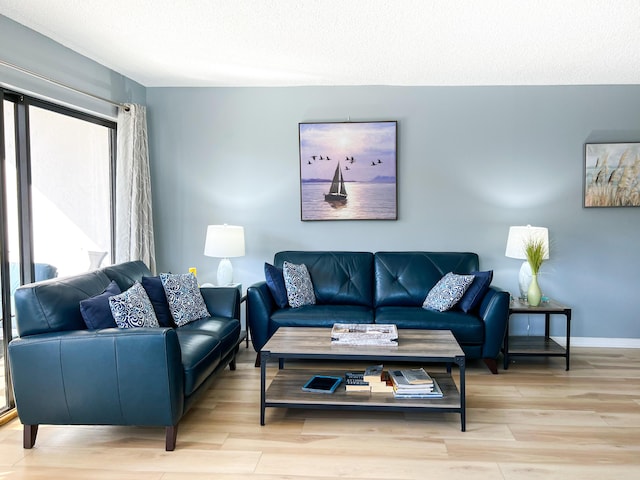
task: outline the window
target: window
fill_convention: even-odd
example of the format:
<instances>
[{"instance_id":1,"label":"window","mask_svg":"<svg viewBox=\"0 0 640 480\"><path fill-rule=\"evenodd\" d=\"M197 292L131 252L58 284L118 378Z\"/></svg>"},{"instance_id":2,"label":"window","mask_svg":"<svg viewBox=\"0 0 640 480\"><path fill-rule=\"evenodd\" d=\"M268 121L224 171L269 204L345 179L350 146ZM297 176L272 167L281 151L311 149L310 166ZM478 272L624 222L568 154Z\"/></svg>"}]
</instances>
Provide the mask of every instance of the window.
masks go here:
<instances>
[{"instance_id":1,"label":"window","mask_svg":"<svg viewBox=\"0 0 640 480\"><path fill-rule=\"evenodd\" d=\"M113 242L113 197L115 154L115 122L110 121L14 93L0 90L3 116L0 131L4 142L0 142L0 157L2 161L0 214L3 220L0 254L0 286L5 300L0 315L2 326L2 352L0 356L0 365L4 374L0 381L0 413L12 406L8 367L5 365L6 347L14 335L12 295L18 285L53 277L75 274L112 262Z\"/></svg>"}]
</instances>

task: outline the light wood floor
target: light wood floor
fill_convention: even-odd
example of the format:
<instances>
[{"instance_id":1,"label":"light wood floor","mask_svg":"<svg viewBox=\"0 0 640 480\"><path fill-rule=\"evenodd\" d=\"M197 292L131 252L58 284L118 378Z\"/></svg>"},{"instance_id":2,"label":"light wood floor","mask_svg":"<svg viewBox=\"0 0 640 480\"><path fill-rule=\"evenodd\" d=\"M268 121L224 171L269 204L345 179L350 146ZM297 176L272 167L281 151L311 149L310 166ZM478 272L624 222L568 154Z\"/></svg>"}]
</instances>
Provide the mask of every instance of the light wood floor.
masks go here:
<instances>
[{"instance_id":1,"label":"light wood floor","mask_svg":"<svg viewBox=\"0 0 640 480\"><path fill-rule=\"evenodd\" d=\"M640 350L575 348L572 353L572 371L564 371L564 359L522 359L498 375L491 375L481 363L472 362L467 371L467 432L460 432L459 414L406 414L390 412L352 412L267 409L266 426L259 426L259 370L253 367L255 353L242 347L237 371L224 371L208 394L181 422L175 452L165 452L163 428L55 426L41 426L34 450L22 450L22 427L17 419L0 428L0 478L125 479L219 479L254 478L263 480L282 479L482 479L640 479Z\"/></svg>"}]
</instances>

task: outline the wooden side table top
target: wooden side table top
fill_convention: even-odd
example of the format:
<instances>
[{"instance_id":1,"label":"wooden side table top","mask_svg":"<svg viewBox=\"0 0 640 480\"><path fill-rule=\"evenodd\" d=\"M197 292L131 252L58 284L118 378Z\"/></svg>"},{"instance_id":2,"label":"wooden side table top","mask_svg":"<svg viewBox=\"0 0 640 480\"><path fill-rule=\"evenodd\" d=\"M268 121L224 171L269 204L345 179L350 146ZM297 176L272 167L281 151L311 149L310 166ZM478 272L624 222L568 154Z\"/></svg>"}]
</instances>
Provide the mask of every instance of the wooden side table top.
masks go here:
<instances>
[{"instance_id":1,"label":"wooden side table top","mask_svg":"<svg viewBox=\"0 0 640 480\"><path fill-rule=\"evenodd\" d=\"M509 309L510 313L544 313L548 312L552 313L554 312L563 313L571 309L570 308L551 299L546 302L541 302L539 306L530 306L527 302L520 299L512 297Z\"/></svg>"}]
</instances>

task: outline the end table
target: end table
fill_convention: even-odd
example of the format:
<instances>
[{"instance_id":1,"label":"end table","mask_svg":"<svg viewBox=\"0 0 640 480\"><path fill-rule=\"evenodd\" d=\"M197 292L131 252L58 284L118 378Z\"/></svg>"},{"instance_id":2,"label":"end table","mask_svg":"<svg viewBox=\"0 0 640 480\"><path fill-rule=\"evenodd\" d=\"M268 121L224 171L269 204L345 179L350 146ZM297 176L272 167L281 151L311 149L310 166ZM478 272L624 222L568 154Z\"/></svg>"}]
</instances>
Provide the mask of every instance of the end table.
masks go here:
<instances>
[{"instance_id":1,"label":"end table","mask_svg":"<svg viewBox=\"0 0 640 480\"><path fill-rule=\"evenodd\" d=\"M508 369L510 357L517 356L545 356L566 357L566 371L570 370L570 335L571 309L559 303L552 300L542 303L536 307L530 306L526 302L516 298L512 298L509 309L509 317L503 345L504 369ZM544 336L509 336L509 324L512 315L524 314L528 315L537 314L545 315L545 331ZM550 323L551 315L564 315L566 319L566 346L563 347L550 338Z\"/></svg>"}]
</instances>

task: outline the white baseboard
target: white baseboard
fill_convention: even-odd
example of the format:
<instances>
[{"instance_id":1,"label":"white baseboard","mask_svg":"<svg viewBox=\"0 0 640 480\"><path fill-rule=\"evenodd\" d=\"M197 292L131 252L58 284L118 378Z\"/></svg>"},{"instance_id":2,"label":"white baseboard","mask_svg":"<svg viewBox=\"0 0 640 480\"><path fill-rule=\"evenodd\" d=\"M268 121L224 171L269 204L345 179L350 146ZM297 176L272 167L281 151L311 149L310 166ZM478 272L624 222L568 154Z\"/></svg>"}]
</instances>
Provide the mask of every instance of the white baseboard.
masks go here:
<instances>
[{"instance_id":1,"label":"white baseboard","mask_svg":"<svg viewBox=\"0 0 640 480\"><path fill-rule=\"evenodd\" d=\"M590 347L613 348L640 348L640 339L634 338L607 338L585 337L571 337L571 347ZM551 338L556 341L559 345L566 346L566 337L562 336L552 336Z\"/></svg>"}]
</instances>

